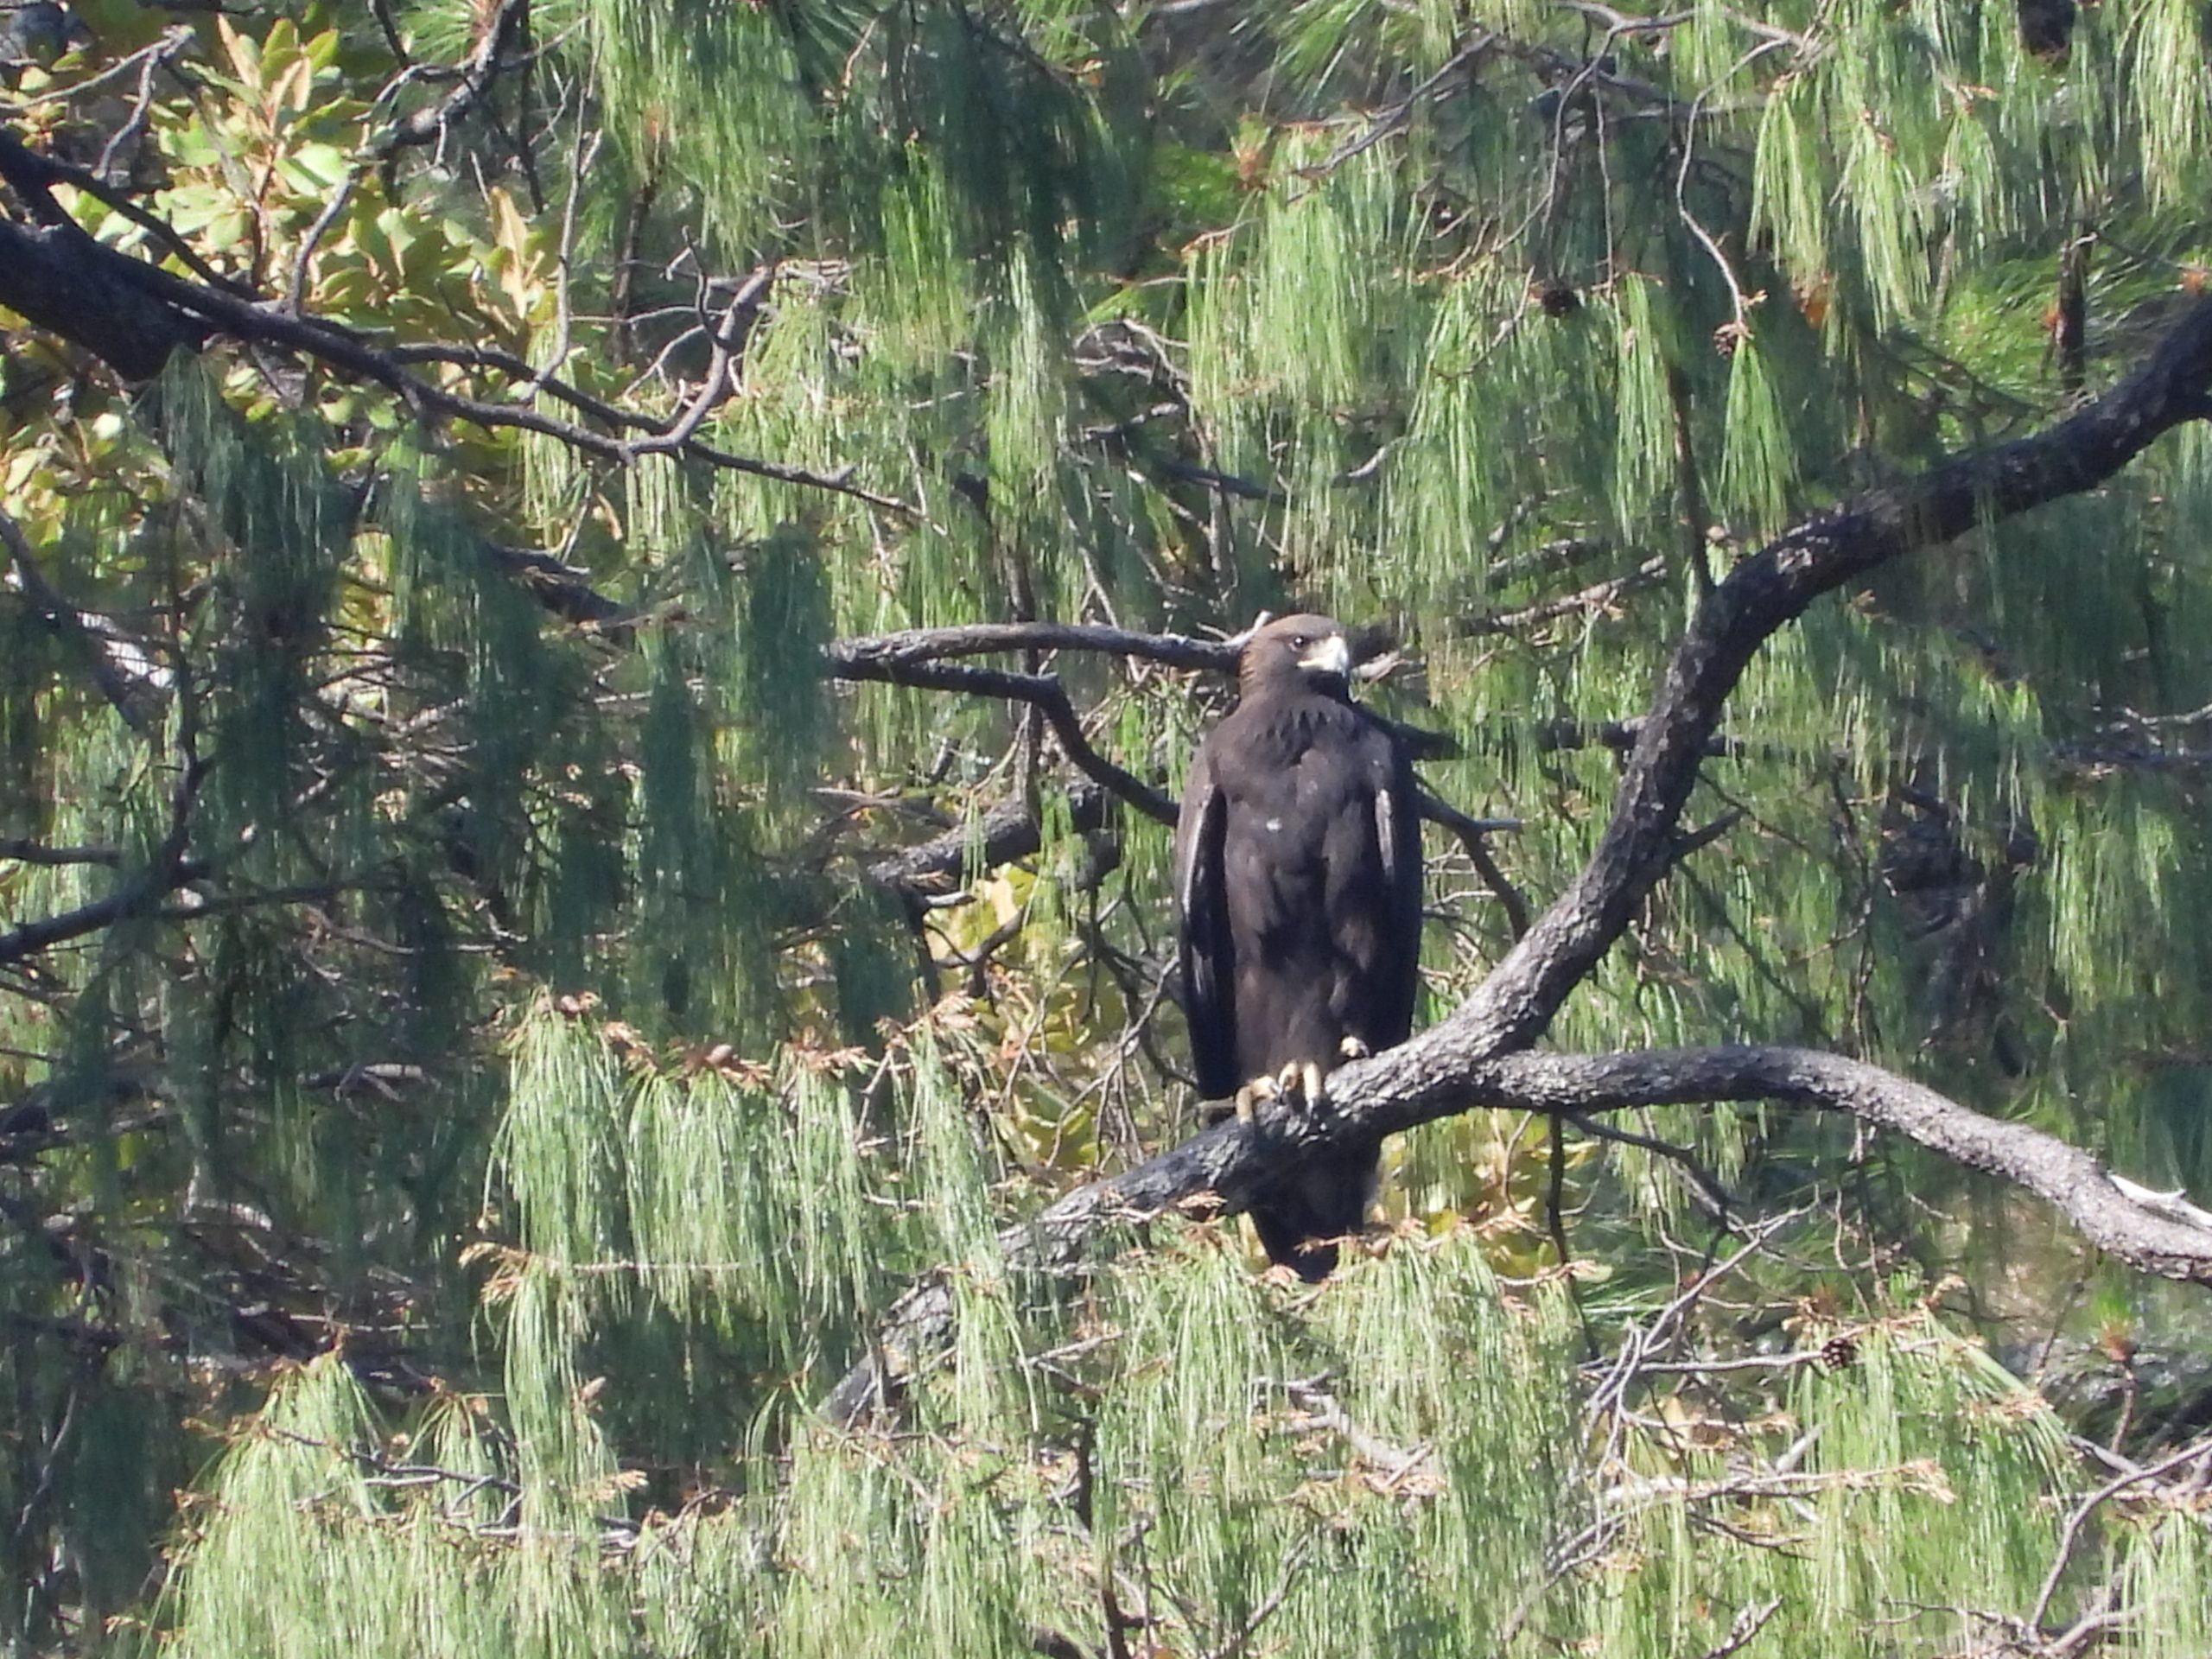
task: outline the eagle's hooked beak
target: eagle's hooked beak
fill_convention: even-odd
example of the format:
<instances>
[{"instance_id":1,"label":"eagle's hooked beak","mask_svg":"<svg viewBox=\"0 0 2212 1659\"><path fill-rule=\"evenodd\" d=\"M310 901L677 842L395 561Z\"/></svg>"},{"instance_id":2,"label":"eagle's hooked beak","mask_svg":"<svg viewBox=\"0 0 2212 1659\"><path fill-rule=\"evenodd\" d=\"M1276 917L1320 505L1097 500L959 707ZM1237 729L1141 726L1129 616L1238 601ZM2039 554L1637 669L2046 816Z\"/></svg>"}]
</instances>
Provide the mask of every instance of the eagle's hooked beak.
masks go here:
<instances>
[{"instance_id":1,"label":"eagle's hooked beak","mask_svg":"<svg viewBox=\"0 0 2212 1659\"><path fill-rule=\"evenodd\" d=\"M1348 677L1351 668L1351 652L1347 637L1340 633L1328 636L1316 642L1311 650L1299 660L1300 668L1339 677Z\"/></svg>"}]
</instances>

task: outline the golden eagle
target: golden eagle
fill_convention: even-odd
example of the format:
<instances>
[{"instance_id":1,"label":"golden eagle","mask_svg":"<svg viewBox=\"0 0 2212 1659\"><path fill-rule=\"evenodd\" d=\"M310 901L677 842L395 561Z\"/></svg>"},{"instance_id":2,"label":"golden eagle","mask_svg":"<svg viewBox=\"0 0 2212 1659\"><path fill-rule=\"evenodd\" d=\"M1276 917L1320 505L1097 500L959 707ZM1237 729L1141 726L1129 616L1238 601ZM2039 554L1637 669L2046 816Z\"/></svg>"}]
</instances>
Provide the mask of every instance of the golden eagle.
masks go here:
<instances>
[{"instance_id":1,"label":"golden eagle","mask_svg":"<svg viewBox=\"0 0 2212 1659\"><path fill-rule=\"evenodd\" d=\"M1329 618L1302 613L1273 621L1255 631L1240 655L1240 702L1200 745L1183 796L1174 849L1183 997L1200 1096L1211 1101L1234 1097L1239 1116L1249 1118L1256 1099L1285 1095L1311 1109L1324 1103L1326 1074L1346 1060L1394 1046L1408 1037L1417 991L1422 878L1416 788L1408 750L1389 729L1350 701L1351 646L1342 626ZM1325 1278L1338 1262L1334 1240L1359 1228L1371 1193L1380 1148L1369 1143L1304 1166L1255 1194L1249 1209L1268 1255L1312 1281Z\"/></svg>"}]
</instances>

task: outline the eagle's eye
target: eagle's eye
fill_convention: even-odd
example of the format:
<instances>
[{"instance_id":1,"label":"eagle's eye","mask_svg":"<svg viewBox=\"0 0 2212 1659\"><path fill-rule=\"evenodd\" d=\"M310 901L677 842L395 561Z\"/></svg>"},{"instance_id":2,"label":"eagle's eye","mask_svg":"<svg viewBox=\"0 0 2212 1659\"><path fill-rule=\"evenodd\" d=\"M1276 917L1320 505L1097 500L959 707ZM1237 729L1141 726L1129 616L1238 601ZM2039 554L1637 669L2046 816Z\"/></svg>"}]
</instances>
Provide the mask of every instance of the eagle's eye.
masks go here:
<instances>
[{"instance_id":1,"label":"eagle's eye","mask_svg":"<svg viewBox=\"0 0 2212 1659\"><path fill-rule=\"evenodd\" d=\"M1302 652L1306 649L1311 642L1307 637L1302 634L1292 636L1290 644L1293 650Z\"/></svg>"}]
</instances>

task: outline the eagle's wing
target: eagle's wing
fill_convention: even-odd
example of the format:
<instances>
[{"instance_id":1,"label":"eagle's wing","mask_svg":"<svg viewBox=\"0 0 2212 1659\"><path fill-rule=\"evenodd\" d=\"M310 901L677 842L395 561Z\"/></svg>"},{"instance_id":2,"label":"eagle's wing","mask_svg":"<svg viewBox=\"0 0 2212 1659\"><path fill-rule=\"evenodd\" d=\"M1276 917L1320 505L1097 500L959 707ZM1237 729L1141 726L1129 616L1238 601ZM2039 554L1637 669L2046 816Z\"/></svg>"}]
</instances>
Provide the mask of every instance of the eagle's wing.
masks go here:
<instances>
[{"instance_id":1,"label":"eagle's wing","mask_svg":"<svg viewBox=\"0 0 2212 1659\"><path fill-rule=\"evenodd\" d=\"M1174 863L1175 894L1181 923L1179 938L1182 995L1199 1094L1205 1099L1222 1099L1234 1094L1242 1080L1236 1076L1235 956L1230 925L1224 873L1226 802L1214 770L1210 745L1200 746L1185 785L1177 826Z\"/></svg>"},{"instance_id":2,"label":"eagle's wing","mask_svg":"<svg viewBox=\"0 0 2212 1659\"><path fill-rule=\"evenodd\" d=\"M1378 1046L1402 1042L1409 1033L1419 988L1423 877L1418 788L1409 757L1395 737L1378 724L1370 724L1368 739L1374 783L1374 810L1382 878L1380 897L1389 913L1382 919L1380 958L1376 966L1376 1007L1381 1027Z\"/></svg>"}]
</instances>

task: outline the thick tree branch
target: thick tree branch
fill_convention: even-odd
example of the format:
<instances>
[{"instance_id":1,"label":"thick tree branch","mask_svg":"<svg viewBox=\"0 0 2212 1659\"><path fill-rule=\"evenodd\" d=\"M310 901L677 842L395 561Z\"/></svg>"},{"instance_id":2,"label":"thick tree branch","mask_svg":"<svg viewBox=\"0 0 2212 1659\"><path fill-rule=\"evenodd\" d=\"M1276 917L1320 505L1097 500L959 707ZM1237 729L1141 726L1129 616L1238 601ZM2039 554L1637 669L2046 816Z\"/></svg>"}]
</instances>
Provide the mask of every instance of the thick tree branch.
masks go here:
<instances>
[{"instance_id":1,"label":"thick tree branch","mask_svg":"<svg viewBox=\"0 0 2212 1659\"><path fill-rule=\"evenodd\" d=\"M167 895L206 874L197 861L184 860L156 864L127 880L106 896L58 914L29 920L0 935L0 966L11 965L54 946L99 932L132 915L142 913Z\"/></svg>"},{"instance_id":2,"label":"thick tree branch","mask_svg":"<svg viewBox=\"0 0 2212 1659\"><path fill-rule=\"evenodd\" d=\"M2162 434L2187 421L2212 416L2212 300L2199 301L2134 376L2040 435L1952 461L1913 480L1863 495L1788 532L1732 569L1700 605L1640 729L1610 824L1584 869L1479 988L1446 1021L1453 1052L1478 1058L1533 1043L1569 994L1618 938L1671 860L1674 833L1728 696L1760 646L1820 597L1897 557L2106 481Z\"/></svg>"},{"instance_id":3,"label":"thick tree branch","mask_svg":"<svg viewBox=\"0 0 2212 1659\"><path fill-rule=\"evenodd\" d=\"M70 847L52 847L22 838L0 837L0 861L10 861L39 867L64 867L79 864L99 864L113 868L123 862L123 850L114 846L90 845Z\"/></svg>"},{"instance_id":4,"label":"thick tree branch","mask_svg":"<svg viewBox=\"0 0 2212 1659\"><path fill-rule=\"evenodd\" d=\"M1477 1058L1444 1027L1403 1047L1332 1073L1328 1113L1311 1119L1270 1105L1253 1127L1229 1120L1124 1173L1077 1190L999 1237L1011 1263L1027 1268L1065 1270L1101 1230L1190 1208L1230 1214L1244 1209L1255 1192L1307 1159L1481 1107L1587 1115L1657 1105L1764 1101L1844 1112L2035 1194L2073 1224L2092 1245L2145 1272L2212 1285L2212 1216L2114 1177L2087 1153L2031 1126L1990 1118L1922 1085L1871 1065L1816 1051L1780 1046L1733 1046L1594 1055L1529 1052ZM937 1275L909 1292L887 1317L880 1348L897 1375L950 1332L952 1301L949 1283ZM868 1409L882 1390L874 1356L841 1381L825 1408L845 1421Z\"/></svg>"},{"instance_id":5,"label":"thick tree branch","mask_svg":"<svg viewBox=\"0 0 2212 1659\"><path fill-rule=\"evenodd\" d=\"M48 226L73 223L49 195L51 185L66 184L97 199L145 232L162 249L212 286L251 297L247 287L211 267L173 227L92 169L29 150L14 135L0 130L0 159L6 178L22 192L35 184L28 197L35 216ZM194 37L189 28L179 25L168 30L161 42L148 49L149 66L158 67L192 48Z\"/></svg>"},{"instance_id":6,"label":"thick tree branch","mask_svg":"<svg viewBox=\"0 0 2212 1659\"><path fill-rule=\"evenodd\" d=\"M122 255L87 256L86 249L99 247L73 226L31 227L0 219L0 302L35 326L72 340L108 363L127 379L144 380L158 373L175 350L199 350L210 331L197 319L146 302L115 262L133 264ZM14 142L0 132L0 146Z\"/></svg>"}]
</instances>

